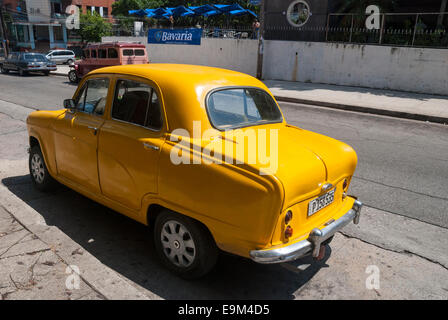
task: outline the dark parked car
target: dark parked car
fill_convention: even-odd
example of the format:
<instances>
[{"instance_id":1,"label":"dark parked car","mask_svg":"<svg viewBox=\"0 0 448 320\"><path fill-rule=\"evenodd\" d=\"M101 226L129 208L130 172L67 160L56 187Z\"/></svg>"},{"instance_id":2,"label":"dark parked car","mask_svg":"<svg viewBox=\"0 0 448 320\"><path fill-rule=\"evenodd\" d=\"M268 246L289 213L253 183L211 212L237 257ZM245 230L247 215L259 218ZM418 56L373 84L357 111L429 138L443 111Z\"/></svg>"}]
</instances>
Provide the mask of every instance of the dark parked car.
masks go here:
<instances>
[{"instance_id":1,"label":"dark parked car","mask_svg":"<svg viewBox=\"0 0 448 320\"><path fill-rule=\"evenodd\" d=\"M42 72L46 75L49 75L50 71L56 71L56 64L48 60L43 54L35 53L30 53L14 52L10 54L4 61L0 62L0 71L3 73L7 73L10 71L17 71L21 76L25 75L29 72Z\"/></svg>"}]
</instances>

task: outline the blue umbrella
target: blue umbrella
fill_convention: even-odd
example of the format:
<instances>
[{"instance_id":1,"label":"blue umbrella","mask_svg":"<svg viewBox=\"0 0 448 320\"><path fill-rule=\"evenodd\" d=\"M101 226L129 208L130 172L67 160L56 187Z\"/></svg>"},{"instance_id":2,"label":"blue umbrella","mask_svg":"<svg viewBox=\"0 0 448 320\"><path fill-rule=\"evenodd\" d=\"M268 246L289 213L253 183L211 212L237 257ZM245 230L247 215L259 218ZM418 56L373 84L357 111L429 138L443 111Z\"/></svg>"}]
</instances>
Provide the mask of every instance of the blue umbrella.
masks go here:
<instances>
[{"instance_id":1,"label":"blue umbrella","mask_svg":"<svg viewBox=\"0 0 448 320\"><path fill-rule=\"evenodd\" d=\"M171 10L159 7L160 8L152 9L151 8L152 12L146 16L156 19L169 19L169 18L172 14Z\"/></svg>"},{"instance_id":2,"label":"blue umbrella","mask_svg":"<svg viewBox=\"0 0 448 320\"><path fill-rule=\"evenodd\" d=\"M207 5L197 6L192 6L188 8L193 11L197 14L199 15L203 15L205 13L213 11L217 11L217 8L214 7L210 5L206 4Z\"/></svg>"},{"instance_id":3,"label":"blue umbrella","mask_svg":"<svg viewBox=\"0 0 448 320\"><path fill-rule=\"evenodd\" d=\"M213 16L217 15L222 14L222 12L217 10L212 10L207 12L206 12L202 14L205 17Z\"/></svg>"},{"instance_id":4,"label":"blue umbrella","mask_svg":"<svg viewBox=\"0 0 448 320\"><path fill-rule=\"evenodd\" d=\"M248 9L245 9L241 10L234 10L229 12L230 15L235 16L240 16L249 14L255 17L257 17L257 15L252 11Z\"/></svg>"},{"instance_id":5,"label":"blue umbrella","mask_svg":"<svg viewBox=\"0 0 448 320\"><path fill-rule=\"evenodd\" d=\"M223 4L215 4L217 5L212 5L216 8L221 11L225 13L227 13L231 11L241 10L245 10L243 7L238 4L225 5Z\"/></svg>"},{"instance_id":6,"label":"blue umbrella","mask_svg":"<svg viewBox=\"0 0 448 320\"><path fill-rule=\"evenodd\" d=\"M175 17L184 16L188 16L195 15L195 12L189 9L182 5L181 5L174 8L166 8L171 10L173 16Z\"/></svg>"}]
</instances>

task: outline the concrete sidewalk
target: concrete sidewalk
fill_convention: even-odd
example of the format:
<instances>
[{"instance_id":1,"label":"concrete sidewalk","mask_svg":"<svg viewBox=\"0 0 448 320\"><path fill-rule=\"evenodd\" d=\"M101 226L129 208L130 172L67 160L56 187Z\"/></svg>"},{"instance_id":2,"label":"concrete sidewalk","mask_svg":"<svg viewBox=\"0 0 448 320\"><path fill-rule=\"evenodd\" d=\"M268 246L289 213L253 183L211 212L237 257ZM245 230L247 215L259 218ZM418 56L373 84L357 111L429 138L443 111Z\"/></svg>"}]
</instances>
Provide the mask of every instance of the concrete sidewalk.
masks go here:
<instances>
[{"instance_id":1,"label":"concrete sidewalk","mask_svg":"<svg viewBox=\"0 0 448 320\"><path fill-rule=\"evenodd\" d=\"M353 111L384 115L395 117L448 124L448 96L439 96L396 91L343 86L308 83L270 80L265 80L264 82L279 101L300 103Z\"/></svg>"}]
</instances>

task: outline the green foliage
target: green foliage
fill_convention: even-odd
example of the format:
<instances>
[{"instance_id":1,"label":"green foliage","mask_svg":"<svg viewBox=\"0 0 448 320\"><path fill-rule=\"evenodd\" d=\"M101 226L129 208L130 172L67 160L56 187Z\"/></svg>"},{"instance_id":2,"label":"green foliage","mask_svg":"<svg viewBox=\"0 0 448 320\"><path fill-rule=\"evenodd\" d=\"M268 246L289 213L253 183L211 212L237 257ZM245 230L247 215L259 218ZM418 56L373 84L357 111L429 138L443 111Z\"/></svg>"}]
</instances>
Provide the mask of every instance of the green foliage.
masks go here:
<instances>
[{"instance_id":1,"label":"green foliage","mask_svg":"<svg viewBox=\"0 0 448 320\"><path fill-rule=\"evenodd\" d=\"M81 37L82 42L101 42L101 37L111 35L111 24L103 19L98 13L94 12L93 14L89 13L85 14L81 14L80 19L80 27L79 34Z\"/></svg>"}]
</instances>

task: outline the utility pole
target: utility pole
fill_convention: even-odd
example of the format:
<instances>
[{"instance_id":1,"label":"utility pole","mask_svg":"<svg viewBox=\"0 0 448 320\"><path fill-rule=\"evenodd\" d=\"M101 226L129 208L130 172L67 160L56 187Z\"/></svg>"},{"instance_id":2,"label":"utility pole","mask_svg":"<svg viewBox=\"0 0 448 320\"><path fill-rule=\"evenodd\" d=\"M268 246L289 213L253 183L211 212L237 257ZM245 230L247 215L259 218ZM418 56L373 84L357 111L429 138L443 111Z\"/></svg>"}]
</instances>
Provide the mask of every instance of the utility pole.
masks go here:
<instances>
[{"instance_id":1,"label":"utility pole","mask_svg":"<svg viewBox=\"0 0 448 320\"><path fill-rule=\"evenodd\" d=\"M265 19L265 0L261 0L260 9L260 25L258 43L258 49L257 70L257 77L258 79L262 79L263 69L263 64L264 46L264 42L263 44L264 39Z\"/></svg>"},{"instance_id":2,"label":"utility pole","mask_svg":"<svg viewBox=\"0 0 448 320\"><path fill-rule=\"evenodd\" d=\"M7 57L9 53L8 42L8 38L6 28L6 26L3 15L3 1L1 1L0 6L0 28L2 39L2 46L4 49L5 53L5 57Z\"/></svg>"},{"instance_id":3,"label":"utility pole","mask_svg":"<svg viewBox=\"0 0 448 320\"><path fill-rule=\"evenodd\" d=\"M439 26L443 26L444 16L444 12L446 11L447 7L447 0L442 0L441 2L440 15L438 17L437 24L438 28Z\"/></svg>"}]
</instances>

